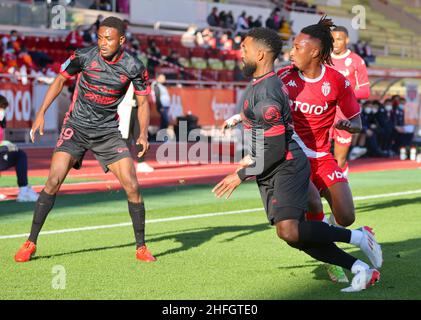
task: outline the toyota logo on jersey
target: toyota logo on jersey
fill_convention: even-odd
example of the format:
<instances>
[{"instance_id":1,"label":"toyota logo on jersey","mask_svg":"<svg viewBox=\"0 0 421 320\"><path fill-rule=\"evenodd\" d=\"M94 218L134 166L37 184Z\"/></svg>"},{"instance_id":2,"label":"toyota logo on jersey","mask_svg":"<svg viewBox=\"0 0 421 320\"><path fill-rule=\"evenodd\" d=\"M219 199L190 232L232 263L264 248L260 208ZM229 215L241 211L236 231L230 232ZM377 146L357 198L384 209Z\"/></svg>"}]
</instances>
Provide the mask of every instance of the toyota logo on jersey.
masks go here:
<instances>
[{"instance_id":1,"label":"toyota logo on jersey","mask_svg":"<svg viewBox=\"0 0 421 320\"><path fill-rule=\"evenodd\" d=\"M291 110L295 112L299 110L302 113L307 114L311 114L320 115L325 111L328 109L328 104L329 103L325 102L325 106L321 106L313 104L311 106L310 104L305 102L295 101L290 100L290 104Z\"/></svg>"},{"instance_id":2,"label":"toyota logo on jersey","mask_svg":"<svg viewBox=\"0 0 421 320\"><path fill-rule=\"evenodd\" d=\"M268 106L263 108L263 114L265 122L270 123L277 123L280 121L281 117L281 115L279 109L275 106L271 105L273 106Z\"/></svg>"}]
</instances>

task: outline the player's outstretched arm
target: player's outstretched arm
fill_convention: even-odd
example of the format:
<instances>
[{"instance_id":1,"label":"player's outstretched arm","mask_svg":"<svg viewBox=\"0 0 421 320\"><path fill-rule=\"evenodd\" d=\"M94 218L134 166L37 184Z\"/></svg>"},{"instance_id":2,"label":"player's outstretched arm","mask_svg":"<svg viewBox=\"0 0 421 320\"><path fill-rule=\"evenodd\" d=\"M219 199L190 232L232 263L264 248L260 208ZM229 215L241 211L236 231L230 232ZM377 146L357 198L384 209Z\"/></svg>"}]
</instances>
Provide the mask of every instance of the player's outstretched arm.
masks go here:
<instances>
[{"instance_id":1,"label":"player's outstretched arm","mask_svg":"<svg viewBox=\"0 0 421 320\"><path fill-rule=\"evenodd\" d=\"M42 105L37 113L36 118L31 128L30 135L33 144L35 140L35 133L39 130L40 135L43 135L44 125L44 117L45 113L48 109L52 103L61 92L67 79L63 75L59 74L55 79L48 89L43 101Z\"/></svg>"},{"instance_id":2,"label":"player's outstretched arm","mask_svg":"<svg viewBox=\"0 0 421 320\"><path fill-rule=\"evenodd\" d=\"M150 119L150 107L146 96L136 95L136 98L138 106L138 119L140 127L140 134L136 142L136 144L141 146L141 151L137 154L138 158L142 157L149 149L148 136L148 131Z\"/></svg>"}]
</instances>

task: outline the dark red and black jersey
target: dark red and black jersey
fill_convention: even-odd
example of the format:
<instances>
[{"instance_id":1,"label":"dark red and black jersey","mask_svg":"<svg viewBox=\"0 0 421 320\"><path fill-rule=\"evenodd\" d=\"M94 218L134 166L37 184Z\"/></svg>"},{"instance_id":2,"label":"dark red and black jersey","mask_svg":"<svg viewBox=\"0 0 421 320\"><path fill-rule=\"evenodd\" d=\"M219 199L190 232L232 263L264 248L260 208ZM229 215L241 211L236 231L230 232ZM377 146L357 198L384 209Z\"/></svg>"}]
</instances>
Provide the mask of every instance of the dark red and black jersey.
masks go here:
<instances>
[{"instance_id":1,"label":"dark red and black jersey","mask_svg":"<svg viewBox=\"0 0 421 320\"><path fill-rule=\"evenodd\" d=\"M273 71L261 77L253 80L246 89L241 100L242 106L242 110L241 114L248 144L249 153L256 163L256 167L260 165L260 173L255 175L259 178L265 178L278 171L280 165L286 160L292 159L296 156L304 155L298 145L292 138L294 132L293 127L293 122L286 88ZM238 172L239 176L243 180L248 177L247 171L243 169Z\"/></svg>"},{"instance_id":2,"label":"dark red and black jersey","mask_svg":"<svg viewBox=\"0 0 421 320\"><path fill-rule=\"evenodd\" d=\"M150 93L149 78L146 68L140 60L123 50L115 61L111 62L106 60L100 55L98 46L77 50L61 67L61 74L67 78L77 75L77 80L72 102L65 120L75 127L91 131L95 131L99 134L118 129L118 119L117 110L118 106L123 99L128 88L131 82L133 83L136 95L147 95Z\"/></svg>"}]
</instances>

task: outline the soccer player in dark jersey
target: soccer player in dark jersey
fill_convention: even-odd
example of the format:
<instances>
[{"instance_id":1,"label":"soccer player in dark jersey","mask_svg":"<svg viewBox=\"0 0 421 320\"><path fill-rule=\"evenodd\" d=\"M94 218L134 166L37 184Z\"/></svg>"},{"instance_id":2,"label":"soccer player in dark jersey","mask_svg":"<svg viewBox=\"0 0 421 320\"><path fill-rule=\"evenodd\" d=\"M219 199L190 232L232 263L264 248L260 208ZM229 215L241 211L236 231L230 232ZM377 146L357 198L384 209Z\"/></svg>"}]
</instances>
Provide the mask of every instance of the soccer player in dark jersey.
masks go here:
<instances>
[{"instance_id":1,"label":"soccer player in dark jersey","mask_svg":"<svg viewBox=\"0 0 421 320\"><path fill-rule=\"evenodd\" d=\"M105 172L110 170L119 180L127 195L129 212L132 220L136 242L136 258L147 262L156 260L145 245L145 207L141 196L132 157L118 129L117 107L124 97L129 84L133 83L139 110L138 115L141 131L136 143L142 147L138 157L142 156L148 149L148 130L150 115L147 99L150 89L148 82L148 74L142 62L123 49L125 39L123 22L115 17L108 17L99 25L97 46L77 50L61 67L61 72L50 86L32 127L31 138L34 143L36 131L43 135L44 115L51 104L60 93L67 79L77 75L77 81L72 103L65 117L62 129L52 159L48 179L36 203L30 236L14 257L16 262L28 262L36 250L37 238L46 219L54 204L57 193L71 168L80 169L86 151L91 150Z\"/></svg>"},{"instance_id":2,"label":"soccer player in dark jersey","mask_svg":"<svg viewBox=\"0 0 421 320\"><path fill-rule=\"evenodd\" d=\"M242 166L234 173L227 176L214 187L213 191L218 198L226 195L228 199L233 192L245 179L255 176L269 222L276 227L277 235L293 247L301 250L318 260L341 266L355 274L351 287L344 289L346 291L360 291L375 283L381 274L375 269L371 269L366 263L351 256L336 246L334 242L350 243L360 247L374 265L380 266L382 259L381 250L371 233L364 228L349 230L316 221L306 221L304 217L307 210L310 173L310 165L306 155L295 138L291 109L286 87L274 72L274 61L281 52L282 42L278 34L272 30L264 28L256 28L249 32L241 46L244 75L254 77L246 89L242 98L242 111L241 116L245 130L249 131L248 139L249 149L248 160L243 159ZM380 250L372 250L376 246ZM335 109L332 110L334 116Z\"/></svg>"}]
</instances>

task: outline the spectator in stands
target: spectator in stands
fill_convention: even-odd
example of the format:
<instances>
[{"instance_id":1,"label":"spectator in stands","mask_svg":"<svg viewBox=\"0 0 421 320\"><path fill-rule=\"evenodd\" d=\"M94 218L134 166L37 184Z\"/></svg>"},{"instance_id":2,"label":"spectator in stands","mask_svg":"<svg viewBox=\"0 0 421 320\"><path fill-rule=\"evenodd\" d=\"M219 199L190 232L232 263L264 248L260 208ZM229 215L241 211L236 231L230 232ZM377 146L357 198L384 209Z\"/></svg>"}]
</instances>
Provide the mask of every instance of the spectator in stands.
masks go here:
<instances>
[{"instance_id":1,"label":"spectator in stands","mask_svg":"<svg viewBox=\"0 0 421 320\"><path fill-rule=\"evenodd\" d=\"M242 36L238 34L234 37L233 41L233 45L232 49L235 50L240 50L241 48Z\"/></svg>"},{"instance_id":2,"label":"spectator in stands","mask_svg":"<svg viewBox=\"0 0 421 320\"><path fill-rule=\"evenodd\" d=\"M278 31L279 27L279 26L275 21L275 11L272 11L272 12L268 18L267 19L265 23L266 28L267 28Z\"/></svg>"},{"instance_id":3,"label":"spectator in stands","mask_svg":"<svg viewBox=\"0 0 421 320\"><path fill-rule=\"evenodd\" d=\"M193 48L196 46L197 40L197 34L199 33L196 25L190 25L186 31L187 32L184 32L181 38L181 42L183 46L189 48ZM200 36L201 38L201 33Z\"/></svg>"},{"instance_id":4,"label":"spectator in stands","mask_svg":"<svg viewBox=\"0 0 421 320\"><path fill-rule=\"evenodd\" d=\"M231 38L230 33L223 33L221 37L218 42L218 48L221 50L228 51L232 50L233 46L233 41Z\"/></svg>"},{"instance_id":5,"label":"spectator in stands","mask_svg":"<svg viewBox=\"0 0 421 320\"><path fill-rule=\"evenodd\" d=\"M261 27L263 26L262 19L263 19L262 15L259 15L255 21L254 20L253 27L256 28Z\"/></svg>"},{"instance_id":6,"label":"spectator in stands","mask_svg":"<svg viewBox=\"0 0 421 320\"><path fill-rule=\"evenodd\" d=\"M362 41L363 40L358 40L356 44L354 46L354 52L358 54L358 55L364 59L365 57L364 45Z\"/></svg>"},{"instance_id":7,"label":"spectator in stands","mask_svg":"<svg viewBox=\"0 0 421 320\"><path fill-rule=\"evenodd\" d=\"M364 42L363 47L364 60L368 68L370 64L375 63L375 56L373 55L371 47L368 43L369 42Z\"/></svg>"},{"instance_id":8,"label":"spectator in stands","mask_svg":"<svg viewBox=\"0 0 421 320\"><path fill-rule=\"evenodd\" d=\"M378 119L376 115L378 112L378 104L371 101L366 101L363 106L363 115L362 119L363 131L362 131L365 135L367 151L369 156L378 157L388 157L388 153L381 150L378 143L378 134L380 129Z\"/></svg>"},{"instance_id":9,"label":"spectator in stands","mask_svg":"<svg viewBox=\"0 0 421 320\"><path fill-rule=\"evenodd\" d=\"M152 88L154 100L156 104L157 110L161 117L160 125L160 129L167 129L169 124L169 112L171 104L171 99L168 90L165 85L166 80L166 76L162 73L157 75L156 80L152 82L151 88Z\"/></svg>"},{"instance_id":10,"label":"spectator in stands","mask_svg":"<svg viewBox=\"0 0 421 320\"><path fill-rule=\"evenodd\" d=\"M397 95L392 97L392 103L393 107L391 119L393 125L392 138L392 150L396 153L398 153L402 147L406 148L410 145L413 139L414 134L412 126L405 126L405 116L404 112L406 101L406 99Z\"/></svg>"},{"instance_id":11,"label":"spectator in stands","mask_svg":"<svg viewBox=\"0 0 421 320\"><path fill-rule=\"evenodd\" d=\"M226 28L233 30L235 29L235 25L234 25L235 23L233 13L232 11L229 11L226 16Z\"/></svg>"},{"instance_id":12,"label":"spectator in stands","mask_svg":"<svg viewBox=\"0 0 421 320\"><path fill-rule=\"evenodd\" d=\"M113 10L112 5L110 1L111 0L101 0L101 8L102 8L101 10L107 11L111 11Z\"/></svg>"},{"instance_id":13,"label":"spectator in stands","mask_svg":"<svg viewBox=\"0 0 421 320\"><path fill-rule=\"evenodd\" d=\"M103 15L99 14L101 15L98 15L96 21L94 23L96 26L96 28L98 31L100 24L104 19Z\"/></svg>"},{"instance_id":14,"label":"spectator in stands","mask_svg":"<svg viewBox=\"0 0 421 320\"><path fill-rule=\"evenodd\" d=\"M20 66L24 65L25 66L30 70L34 68L34 64L33 60L26 47L26 46L22 45L21 50L19 53L18 58L18 65Z\"/></svg>"},{"instance_id":15,"label":"spectator in stands","mask_svg":"<svg viewBox=\"0 0 421 320\"><path fill-rule=\"evenodd\" d=\"M219 27L220 25L220 23L218 13L218 9L217 7L213 7L211 13L208 15L207 20L208 25L214 27Z\"/></svg>"},{"instance_id":16,"label":"spectator in stands","mask_svg":"<svg viewBox=\"0 0 421 320\"><path fill-rule=\"evenodd\" d=\"M378 105L378 111L376 114L376 119L379 127L378 130L378 141L380 149L387 153L391 156L394 154L391 149L391 142L393 129L393 125L391 120L392 108L393 110L391 98L384 101L384 105L377 101L374 102Z\"/></svg>"},{"instance_id":17,"label":"spectator in stands","mask_svg":"<svg viewBox=\"0 0 421 320\"><path fill-rule=\"evenodd\" d=\"M82 36L84 44L84 46L91 46L95 43L97 42L97 33L96 24L92 24L89 28L83 31L83 36Z\"/></svg>"},{"instance_id":18,"label":"spectator in stands","mask_svg":"<svg viewBox=\"0 0 421 320\"><path fill-rule=\"evenodd\" d=\"M147 50L148 59L147 64L148 71L151 77L155 77L155 68L160 65L161 54L160 49L156 46L156 42L154 40L150 40L149 43Z\"/></svg>"},{"instance_id":19,"label":"spectator in stands","mask_svg":"<svg viewBox=\"0 0 421 320\"><path fill-rule=\"evenodd\" d=\"M165 61L168 62L170 67L174 68L174 72L172 73L167 73L166 75L167 79L172 80L174 80L178 78L178 73L183 80L185 75L183 69L182 71L183 66L181 64L179 60L179 53L175 50L171 50L169 55L166 57Z\"/></svg>"},{"instance_id":20,"label":"spectator in stands","mask_svg":"<svg viewBox=\"0 0 421 320\"><path fill-rule=\"evenodd\" d=\"M16 52L11 41L9 41L6 46L6 48L3 54L3 60L5 64L6 71L9 73L14 73L14 72L18 66Z\"/></svg>"},{"instance_id":21,"label":"spectator in stands","mask_svg":"<svg viewBox=\"0 0 421 320\"><path fill-rule=\"evenodd\" d=\"M130 1L128 0L117 0L116 7L117 5L117 11L121 13L130 14Z\"/></svg>"},{"instance_id":22,"label":"spectator in stands","mask_svg":"<svg viewBox=\"0 0 421 320\"><path fill-rule=\"evenodd\" d=\"M101 7L101 0L94 0L92 4L89 7L89 9L94 10L102 10Z\"/></svg>"},{"instance_id":23,"label":"spectator in stands","mask_svg":"<svg viewBox=\"0 0 421 320\"><path fill-rule=\"evenodd\" d=\"M213 33L209 28L205 28L202 32L202 39L204 40L198 43L200 46L201 47L209 49L216 49L217 45L217 41Z\"/></svg>"},{"instance_id":24,"label":"spectator in stands","mask_svg":"<svg viewBox=\"0 0 421 320\"><path fill-rule=\"evenodd\" d=\"M248 32L250 28L246 17L246 13L247 12L243 11L237 20L236 33L242 35Z\"/></svg>"},{"instance_id":25,"label":"spectator in stands","mask_svg":"<svg viewBox=\"0 0 421 320\"><path fill-rule=\"evenodd\" d=\"M291 37L292 33L289 22L283 17L282 16L280 23L279 32L281 35L282 40L286 41Z\"/></svg>"},{"instance_id":26,"label":"spectator in stands","mask_svg":"<svg viewBox=\"0 0 421 320\"><path fill-rule=\"evenodd\" d=\"M85 45L83 37L83 31L82 26L78 25L75 29L69 32L65 39L66 49L70 51L77 50L75 49L83 48Z\"/></svg>"},{"instance_id":27,"label":"spectator in stands","mask_svg":"<svg viewBox=\"0 0 421 320\"><path fill-rule=\"evenodd\" d=\"M8 141L4 140L4 130L6 127L6 109L8 106L8 101L4 96L0 95L0 171L3 171L13 167L16 169L17 181L19 188L19 192L17 198L17 202L32 202L37 201L38 195L28 184L28 173L27 156L25 152L21 150L14 144Z\"/></svg>"},{"instance_id":28,"label":"spectator in stands","mask_svg":"<svg viewBox=\"0 0 421 320\"><path fill-rule=\"evenodd\" d=\"M18 53L19 53L21 49L21 44L19 39L19 35L17 31L15 30L11 30L10 35L9 41L12 43L13 48L17 54Z\"/></svg>"}]
</instances>

